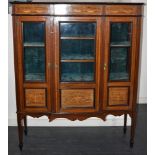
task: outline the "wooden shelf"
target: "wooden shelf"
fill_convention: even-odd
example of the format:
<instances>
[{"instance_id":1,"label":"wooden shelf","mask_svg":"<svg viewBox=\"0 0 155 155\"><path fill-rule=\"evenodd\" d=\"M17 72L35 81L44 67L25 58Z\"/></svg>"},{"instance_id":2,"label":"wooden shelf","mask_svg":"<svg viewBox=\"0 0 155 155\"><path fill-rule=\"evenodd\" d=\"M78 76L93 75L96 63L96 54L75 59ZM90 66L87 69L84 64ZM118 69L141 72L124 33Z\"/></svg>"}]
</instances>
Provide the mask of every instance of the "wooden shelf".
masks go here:
<instances>
[{"instance_id":1,"label":"wooden shelf","mask_svg":"<svg viewBox=\"0 0 155 155\"><path fill-rule=\"evenodd\" d=\"M110 47L131 47L131 43L129 42L121 42L119 43L112 43L111 42Z\"/></svg>"},{"instance_id":2,"label":"wooden shelf","mask_svg":"<svg viewBox=\"0 0 155 155\"><path fill-rule=\"evenodd\" d=\"M94 82L94 74L92 73L80 73L76 72L78 73L62 73L61 78L61 82Z\"/></svg>"},{"instance_id":3,"label":"wooden shelf","mask_svg":"<svg viewBox=\"0 0 155 155\"><path fill-rule=\"evenodd\" d=\"M110 47L131 47L131 45L110 45Z\"/></svg>"},{"instance_id":4,"label":"wooden shelf","mask_svg":"<svg viewBox=\"0 0 155 155\"><path fill-rule=\"evenodd\" d=\"M61 62L95 62L95 60L94 59L90 59L86 60L87 59L81 60L82 59L77 59L75 60L61 60Z\"/></svg>"},{"instance_id":5,"label":"wooden shelf","mask_svg":"<svg viewBox=\"0 0 155 155\"><path fill-rule=\"evenodd\" d=\"M77 40L92 40L96 38L94 37L60 37L60 39L64 39Z\"/></svg>"},{"instance_id":6,"label":"wooden shelf","mask_svg":"<svg viewBox=\"0 0 155 155\"><path fill-rule=\"evenodd\" d=\"M61 54L61 59L64 60L76 60L74 59L78 60L91 60L95 58L95 56L91 56L90 54L71 54L73 55L69 54L71 55L67 54L69 55L65 54L67 55L64 54L62 56ZM72 53L73 53L73 52L72 51ZM84 52L83 51L83 53L84 53ZM82 58L83 59L81 59L81 58Z\"/></svg>"},{"instance_id":7,"label":"wooden shelf","mask_svg":"<svg viewBox=\"0 0 155 155\"><path fill-rule=\"evenodd\" d=\"M45 73L28 73L30 74L25 74L25 81L28 81L31 82L29 81L33 82L37 81L44 82L45 80Z\"/></svg>"},{"instance_id":8,"label":"wooden shelf","mask_svg":"<svg viewBox=\"0 0 155 155\"><path fill-rule=\"evenodd\" d=\"M24 43L23 46L26 47L44 47L46 45L44 43L40 43L34 42L36 43Z\"/></svg>"},{"instance_id":9,"label":"wooden shelf","mask_svg":"<svg viewBox=\"0 0 155 155\"><path fill-rule=\"evenodd\" d=\"M129 81L129 74L127 73L118 72L116 73L110 73L110 78L109 76L110 79L108 80L113 81Z\"/></svg>"}]
</instances>

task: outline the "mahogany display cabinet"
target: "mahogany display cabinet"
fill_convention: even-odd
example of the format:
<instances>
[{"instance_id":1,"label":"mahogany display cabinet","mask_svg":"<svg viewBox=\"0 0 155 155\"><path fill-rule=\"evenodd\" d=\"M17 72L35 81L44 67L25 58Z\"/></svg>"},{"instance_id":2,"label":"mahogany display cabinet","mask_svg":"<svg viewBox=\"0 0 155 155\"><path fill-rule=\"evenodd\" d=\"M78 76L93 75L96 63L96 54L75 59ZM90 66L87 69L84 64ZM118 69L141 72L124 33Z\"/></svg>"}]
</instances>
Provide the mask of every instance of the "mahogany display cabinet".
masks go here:
<instances>
[{"instance_id":1,"label":"mahogany display cabinet","mask_svg":"<svg viewBox=\"0 0 155 155\"><path fill-rule=\"evenodd\" d=\"M131 133L130 146L133 146L134 140L136 121L136 109L138 78L139 54L140 48L141 28L143 12L143 3L63 3L45 2L26 2L28 3L16 2L12 3L13 28L14 40L14 56L15 68L16 90L17 112L19 139L19 146L22 150L23 142L23 130L27 135L27 116L38 117L47 116L50 122L57 118L67 118L71 120L84 120L90 117L97 117L105 120L107 115L119 116L124 115L124 132L126 132L127 115L131 116Z\"/></svg>"}]
</instances>

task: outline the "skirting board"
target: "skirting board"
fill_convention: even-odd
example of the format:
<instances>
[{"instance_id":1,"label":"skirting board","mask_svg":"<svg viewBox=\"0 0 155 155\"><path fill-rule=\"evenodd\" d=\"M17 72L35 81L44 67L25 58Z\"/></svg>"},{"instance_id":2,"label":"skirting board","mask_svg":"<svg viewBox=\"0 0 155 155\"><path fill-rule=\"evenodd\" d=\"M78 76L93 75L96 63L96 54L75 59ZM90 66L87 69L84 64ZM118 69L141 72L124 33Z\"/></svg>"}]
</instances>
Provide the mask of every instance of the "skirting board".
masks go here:
<instances>
[{"instance_id":1,"label":"skirting board","mask_svg":"<svg viewBox=\"0 0 155 155\"><path fill-rule=\"evenodd\" d=\"M67 119L63 118L59 118L54 120L51 122L49 122L47 117L45 116L44 116L40 118L36 118L28 117L28 126L52 126L50 127L59 126L72 126L70 127L77 126L123 126L124 121L124 117L123 116L119 116L115 117L115 116L110 115L108 116L107 117L106 121L104 121L98 118L94 117L89 118L83 121L75 120L77 121L71 121ZM8 121L9 126L17 126L17 120L15 119L10 118ZM131 120L129 116L128 117L127 125L129 125L131 124Z\"/></svg>"},{"instance_id":2,"label":"skirting board","mask_svg":"<svg viewBox=\"0 0 155 155\"><path fill-rule=\"evenodd\" d=\"M142 104L146 104L147 102L147 97L140 97L137 99L137 103Z\"/></svg>"}]
</instances>

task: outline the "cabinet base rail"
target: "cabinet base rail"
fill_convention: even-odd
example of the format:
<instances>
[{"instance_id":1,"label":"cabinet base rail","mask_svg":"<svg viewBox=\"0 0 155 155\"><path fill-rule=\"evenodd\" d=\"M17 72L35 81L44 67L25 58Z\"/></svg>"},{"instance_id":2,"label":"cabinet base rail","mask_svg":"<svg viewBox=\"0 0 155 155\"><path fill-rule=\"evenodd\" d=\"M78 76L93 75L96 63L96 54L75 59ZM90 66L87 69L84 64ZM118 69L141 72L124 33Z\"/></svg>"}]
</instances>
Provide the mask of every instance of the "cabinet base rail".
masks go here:
<instances>
[{"instance_id":1,"label":"cabinet base rail","mask_svg":"<svg viewBox=\"0 0 155 155\"><path fill-rule=\"evenodd\" d=\"M127 114L128 116L128 113L131 118L130 141L129 140L130 148L133 148L134 142L135 133L136 123L136 113L134 112L135 113L130 112L126 113L118 112L117 110L117 112L101 114L93 114L95 115L89 114L55 114L47 114L46 115L49 119L49 121L51 121L57 118L66 118L73 121L75 120L79 120L81 121L86 119L90 117L97 117L103 120L104 121L106 121L106 116L110 114L114 115L115 116L119 116L124 115L124 120L123 133L126 134L127 130ZM27 116L37 117L37 118L45 115L45 114L37 113L39 114L29 113L30 114L22 113L18 113L17 111L18 132L19 138L19 148L22 152L23 146L23 135L24 133L26 137L28 133L27 120Z\"/></svg>"}]
</instances>

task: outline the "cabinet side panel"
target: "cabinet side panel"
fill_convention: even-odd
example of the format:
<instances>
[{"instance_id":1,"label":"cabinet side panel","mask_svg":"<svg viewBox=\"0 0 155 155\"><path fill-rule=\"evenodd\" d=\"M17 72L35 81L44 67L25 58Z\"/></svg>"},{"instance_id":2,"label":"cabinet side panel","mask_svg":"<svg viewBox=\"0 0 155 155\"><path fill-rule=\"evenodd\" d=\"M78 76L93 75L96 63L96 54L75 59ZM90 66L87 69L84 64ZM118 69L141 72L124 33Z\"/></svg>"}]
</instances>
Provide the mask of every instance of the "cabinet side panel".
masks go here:
<instances>
[{"instance_id":1,"label":"cabinet side panel","mask_svg":"<svg viewBox=\"0 0 155 155\"><path fill-rule=\"evenodd\" d=\"M20 103L21 103L20 101L21 99L19 94L20 94L19 79L19 74L18 69L19 71L18 65L19 67L18 60L18 44L17 46L18 39L19 33L17 29L17 17L13 16L12 15L13 27L13 35L14 51L14 64L15 76L16 92L16 100L17 112L22 111L22 107Z\"/></svg>"},{"instance_id":2,"label":"cabinet side panel","mask_svg":"<svg viewBox=\"0 0 155 155\"><path fill-rule=\"evenodd\" d=\"M133 96L133 111L136 111L137 95L138 88L138 84L139 74L140 76L139 71L140 56L141 52L140 54L141 49L140 51L141 45L141 40L142 42L141 38L142 34L141 36L142 24L143 17L142 19L142 17L138 17L137 20L137 26L136 31L137 29L136 42L136 51L135 62L136 64L135 69L134 73L135 71L134 81Z\"/></svg>"}]
</instances>

